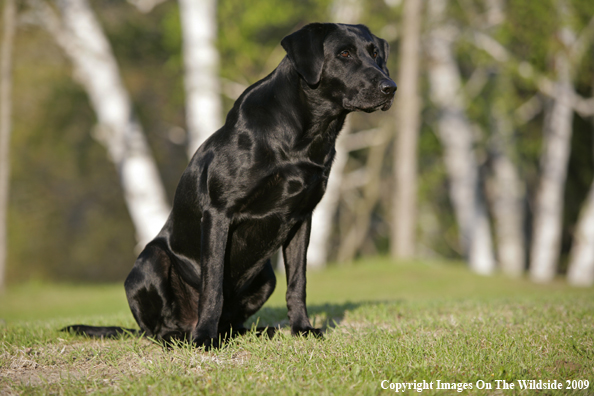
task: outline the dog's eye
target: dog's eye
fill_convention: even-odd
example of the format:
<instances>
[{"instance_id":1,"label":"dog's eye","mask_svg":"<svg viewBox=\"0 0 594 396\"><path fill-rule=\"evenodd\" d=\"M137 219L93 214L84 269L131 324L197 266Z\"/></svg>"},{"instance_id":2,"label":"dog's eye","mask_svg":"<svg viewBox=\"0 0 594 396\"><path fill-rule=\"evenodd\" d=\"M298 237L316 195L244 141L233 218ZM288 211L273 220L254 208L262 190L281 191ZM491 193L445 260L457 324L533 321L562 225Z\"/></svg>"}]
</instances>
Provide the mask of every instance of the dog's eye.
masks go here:
<instances>
[{"instance_id":1,"label":"dog's eye","mask_svg":"<svg viewBox=\"0 0 594 396\"><path fill-rule=\"evenodd\" d=\"M375 49L374 48L373 53L372 55L375 60L378 57L379 53L377 49Z\"/></svg>"},{"instance_id":2,"label":"dog's eye","mask_svg":"<svg viewBox=\"0 0 594 396\"><path fill-rule=\"evenodd\" d=\"M340 56L344 58L347 58L351 56L349 51L347 50L343 50L345 51L340 52Z\"/></svg>"}]
</instances>

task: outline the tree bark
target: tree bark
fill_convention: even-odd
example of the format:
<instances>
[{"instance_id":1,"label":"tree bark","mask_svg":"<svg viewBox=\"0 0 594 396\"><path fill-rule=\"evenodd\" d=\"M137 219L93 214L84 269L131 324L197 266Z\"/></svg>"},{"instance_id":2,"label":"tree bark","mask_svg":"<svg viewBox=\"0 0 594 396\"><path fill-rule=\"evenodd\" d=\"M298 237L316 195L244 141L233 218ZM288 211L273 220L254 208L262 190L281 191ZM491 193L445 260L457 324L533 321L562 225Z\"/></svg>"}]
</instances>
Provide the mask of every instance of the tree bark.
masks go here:
<instances>
[{"instance_id":1,"label":"tree bark","mask_svg":"<svg viewBox=\"0 0 594 396\"><path fill-rule=\"evenodd\" d=\"M570 253L570 258L567 277L570 284L576 286L583 286L585 287L594 285L594 182L590 188L588 196L580 212L572 247Z\"/></svg>"},{"instance_id":2,"label":"tree bark","mask_svg":"<svg viewBox=\"0 0 594 396\"><path fill-rule=\"evenodd\" d=\"M566 71L561 71L556 86L557 95L547 111L543 143L544 147L541 159L541 175L534 208L533 237L531 248L530 267L530 278L536 282L549 282L555 277L560 252L561 234L562 230L563 194L570 151L573 111L569 104L572 88L570 83L568 66L565 59L559 59L558 65Z\"/></svg>"},{"instance_id":3,"label":"tree bark","mask_svg":"<svg viewBox=\"0 0 594 396\"><path fill-rule=\"evenodd\" d=\"M530 253L530 277L532 281L542 283L550 282L556 274L560 251L562 229L563 197L570 151L573 115L572 100L574 93L571 78L571 64L565 51L562 49L557 52L554 65L556 69L557 78L554 87L555 94L546 112L544 127L543 150L541 155L540 168L541 174L534 207L533 236ZM565 25L560 36L567 38L574 35ZM565 6L564 2L559 1L559 11L564 14ZM566 47L571 43L565 42Z\"/></svg>"},{"instance_id":4,"label":"tree bark","mask_svg":"<svg viewBox=\"0 0 594 396\"><path fill-rule=\"evenodd\" d=\"M213 133L223 125L222 116L221 84L219 77L219 55L216 45L217 29L216 0L179 0L183 42L183 54L185 71L186 111L186 116L188 132L187 153L190 159L199 146Z\"/></svg>"},{"instance_id":5,"label":"tree bark","mask_svg":"<svg viewBox=\"0 0 594 396\"><path fill-rule=\"evenodd\" d=\"M362 0L334 0L331 5L329 10L330 16L332 21L337 23L354 24L358 23L361 17L363 10L363 4Z\"/></svg>"},{"instance_id":6,"label":"tree bark","mask_svg":"<svg viewBox=\"0 0 594 396\"><path fill-rule=\"evenodd\" d=\"M396 107L397 132L395 145L394 166L395 187L392 220L392 230L391 251L393 258L409 258L414 256L416 239L417 159L417 146L420 122L420 100L418 84L419 75L421 11L422 0L405 0L402 30L402 42L399 55L398 96Z\"/></svg>"},{"instance_id":7,"label":"tree bark","mask_svg":"<svg viewBox=\"0 0 594 396\"><path fill-rule=\"evenodd\" d=\"M450 180L450 195L460 233L460 244L467 257L471 270L481 274L490 274L495 270L495 264L489 220L480 184L477 161L474 153L472 130L464 110L465 108L461 94L461 78L453 53L453 42L457 35L456 28L448 24L445 17L447 6L447 0L429 0L428 5L428 15L432 25L431 31L428 36L427 45L429 59L428 66L431 99L438 109L437 134L443 146L445 164Z\"/></svg>"},{"instance_id":8,"label":"tree bark","mask_svg":"<svg viewBox=\"0 0 594 396\"><path fill-rule=\"evenodd\" d=\"M589 193L585 201L582 206L578 220L571 250L567 277L570 284L574 286L590 286L594 285L594 180L590 187ZM594 133L594 118L592 118L592 125Z\"/></svg>"},{"instance_id":9,"label":"tree bark","mask_svg":"<svg viewBox=\"0 0 594 396\"><path fill-rule=\"evenodd\" d=\"M139 248L143 248L145 244L155 237L165 223L170 210L158 170L141 127L133 113L131 101L121 79L119 69L109 43L91 8L86 0L57 0L61 18L43 1L31 0L29 2L39 14L40 21L50 32L72 62L74 67L74 78L85 88L98 120L98 124L94 131L94 136L107 148L110 158L117 168L126 203L134 225Z\"/></svg>"},{"instance_id":10,"label":"tree bark","mask_svg":"<svg viewBox=\"0 0 594 396\"><path fill-rule=\"evenodd\" d=\"M520 277L524 272L526 260L526 239L524 229L525 213L524 206L526 195L525 189L517 168L512 159L514 151L514 136L513 110L509 105L513 90L512 82L502 66L497 63L498 75L495 81L496 91L490 107L491 129L490 149L493 178L489 195L494 221L494 228L497 240L497 254L500 267L505 274L511 277ZM482 22L486 29L494 29L500 26L505 19L504 2L500 0L485 0L486 16ZM491 44L493 57L501 62L509 62L509 57L506 52L494 50Z\"/></svg>"},{"instance_id":11,"label":"tree bark","mask_svg":"<svg viewBox=\"0 0 594 396\"><path fill-rule=\"evenodd\" d=\"M3 30L1 54L0 69L0 292L4 291L6 279L6 265L8 253L7 228L8 216L9 183L10 175L10 146L11 124L12 102L11 96L12 88L12 52L16 27L16 20L17 14L15 0L5 0L3 12Z\"/></svg>"},{"instance_id":12,"label":"tree bark","mask_svg":"<svg viewBox=\"0 0 594 396\"><path fill-rule=\"evenodd\" d=\"M307 262L308 268L317 269L325 267L328 259L328 249L330 237L332 230L332 223L338 207L345 167L348 159L348 152L343 145L345 135L350 131L348 118L337 142L336 152L336 156L328 182L326 192L324 196L313 212L311 233L307 256Z\"/></svg>"},{"instance_id":13,"label":"tree bark","mask_svg":"<svg viewBox=\"0 0 594 396\"><path fill-rule=\"evenodd\" d=\"M495 229L497 240L497 248L499 263L503 272L507 275L513 277L518 277L523 274L526 260L524 224L525 214L524 206L525 190L517 169L511 158L513 127L510 115L511 109L508 109L506 103L507 93L506 89L511 83L507 78L502 76L498 79L497 84L503 87L492 106L492 128L491 149L493 177L493 187L490 194L493 212Z\"/></svg>"},{"instance_id":14,"label":"tree bark","mask_svg":"<svg viewBox=\"0 0 594 396\"><path fill-rule=\"evenodd\" d=\"M153 8L167 0L128 0L128 2L134 5L140 12L145 13L149 13Z\"/></svg>"}]
</instances>

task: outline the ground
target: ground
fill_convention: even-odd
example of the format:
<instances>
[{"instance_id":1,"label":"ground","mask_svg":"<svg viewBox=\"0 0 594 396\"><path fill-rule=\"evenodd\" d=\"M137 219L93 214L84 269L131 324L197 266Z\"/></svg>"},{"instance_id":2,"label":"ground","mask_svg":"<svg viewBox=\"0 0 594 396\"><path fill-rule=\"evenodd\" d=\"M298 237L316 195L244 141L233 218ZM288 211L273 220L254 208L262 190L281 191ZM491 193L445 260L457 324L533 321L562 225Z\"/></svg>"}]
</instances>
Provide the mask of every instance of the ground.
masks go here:
<instances>
[{"instance_id":1,"label":"ground","mask_svg":"<svg viewBox=\"0 0 594 396\"><path fill-rule=\"evenodd\" d=\"M594 394L594 288L572 289L560 279L549 285L534 285L525 280L511 280L502 276L482 277L471 273L460 263L393 263L386 259L376 259L308 274L308 303L310 315L316 326L325 328L324 340L290 337L287 326L283 274L278 274L278 289L264 308L249 321L253 324L280 327L280 333L271 340L250 335L234 340L220 350L205 352L184 344L167 349L149 340L126 337L116 340L93 340L57 332L61 326L77 323L136 327L127 307L122 285L82 285L30 284L11 287L0 300L0 394L197 394L392 394L398 387L407 386L407 394L418 394L415 388L425 384L422 394L434 395L462 394ZM561 383L562 390L520 391L520 380L535 381L532 385Z\"/></svg>"}]
</instances>

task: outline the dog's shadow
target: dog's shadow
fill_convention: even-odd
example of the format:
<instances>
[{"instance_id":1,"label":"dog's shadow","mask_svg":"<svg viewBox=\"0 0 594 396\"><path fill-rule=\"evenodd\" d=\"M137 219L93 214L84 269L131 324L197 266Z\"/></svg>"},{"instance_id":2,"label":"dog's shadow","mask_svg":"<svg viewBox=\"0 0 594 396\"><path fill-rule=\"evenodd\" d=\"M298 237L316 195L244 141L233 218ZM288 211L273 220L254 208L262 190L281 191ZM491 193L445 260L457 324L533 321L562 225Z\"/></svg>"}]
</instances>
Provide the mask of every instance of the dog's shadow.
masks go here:
<instances>
[{"instance_id":1,"label":"dog's shadow","mask_svg":"<svg viewBox=\"0 0 594 396\"><path fill-rule=\"evenodd\" d=\"M372 301L350 302L336 304L326 303L328 304L310 305L307 307L311 323L313 327L321 328L323 332L336 327L343 322L347 313L354 311L362 306L370 306L388 304L395 304L402 303L402 300L392 300L388 301ZM252 326L281 328L288 327L289 323L286 307L264 307L246 321L247 328Z\"/></svg>"}]
</instances>

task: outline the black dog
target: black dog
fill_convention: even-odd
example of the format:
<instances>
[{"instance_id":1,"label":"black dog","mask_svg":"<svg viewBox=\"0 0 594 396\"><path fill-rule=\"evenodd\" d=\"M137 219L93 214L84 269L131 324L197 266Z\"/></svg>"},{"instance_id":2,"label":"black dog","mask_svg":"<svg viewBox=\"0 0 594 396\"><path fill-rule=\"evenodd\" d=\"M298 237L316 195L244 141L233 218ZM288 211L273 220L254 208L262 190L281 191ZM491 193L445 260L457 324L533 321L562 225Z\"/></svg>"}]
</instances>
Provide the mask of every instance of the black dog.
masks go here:
<instances>
[{"instance_id":1,"label":"black dog","mask_svg":"<svg viewBox=\"0 0 594 396\"><path fill-rule=\"evenodd\" d=\"M201 346L217 346L219 334L229 334L231 330L242 332L244 321L258 310L273 292L276 282L270 258L280 247L283 251L287 281L287 304L292 334L320 334L320 330L311 327L306 308L306 256L310 233L312 212L324 194L335 151L335 141L348 113L357 110L368 112L390 109L397 86L390 78L386 64L389 48L386 41L375 36L364 25L325 24L313 23L284 38L281 43L288 54L270 75L246 89L227 116L225 125L211 136L197 151L182 176L176 191L172 212L158 236L144 248L124 284L130 308L142 332L158 339L186 338ZM112 336L126 330L119 327L96 327L76 325L65 329L93 336Z\"/></svg>"}]
</instances>

